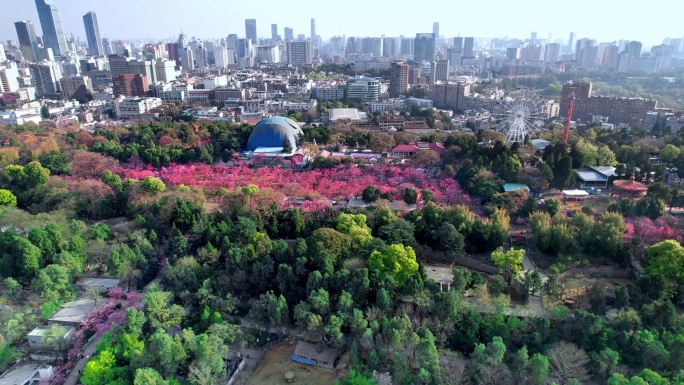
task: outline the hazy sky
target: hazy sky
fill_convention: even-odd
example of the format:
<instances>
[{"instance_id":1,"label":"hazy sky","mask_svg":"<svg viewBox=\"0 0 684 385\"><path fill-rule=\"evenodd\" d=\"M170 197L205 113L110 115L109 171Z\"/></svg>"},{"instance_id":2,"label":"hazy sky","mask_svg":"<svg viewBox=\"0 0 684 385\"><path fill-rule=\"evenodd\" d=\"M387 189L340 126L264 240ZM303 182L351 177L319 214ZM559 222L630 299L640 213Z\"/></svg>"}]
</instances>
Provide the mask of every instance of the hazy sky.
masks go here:
<instances>
[{"instance_id":1,"label":"hazy sky","mask_svg":"<svg viewBox=\"0 0 684 385\"><path fill-rule=\"evenodd\" d=\"M576 32L576 38L588 37L603 42L625 39L642 41L645 45L660 44L665 36L682 37L684 33L681 20L684 4L679 0L652 0L633 7L632 3L612 0L584 0L562 1L520 0L516 1L490 0L471 1L439 0L416 1L400 0L289 1L275 0L54 0L59 9L67 38L72 33L84 39L85 35L82 16L90 10L97 12L102 37L112 39L144 38L159 39L176 36L182 28L187 36L205 38L224 37L231 33L245 36L244 18L257 18L258 37L270 37L270 24L277 23L281 37L285 26L293 28L295 36L301 34L309 35L311 16L317 20L317 33L325 39L334 35L361 36L414 36L418 32L432 32L432 24L436 21L440 23L440 34L447 37L458 36L528 38L531 31L536 31L539 38L567 39L570 31ZM34 0L0 0L0 40L17 39L14 21L29 20L33 22L37 34L41 34Z\"/></svg>"}]
</instances>

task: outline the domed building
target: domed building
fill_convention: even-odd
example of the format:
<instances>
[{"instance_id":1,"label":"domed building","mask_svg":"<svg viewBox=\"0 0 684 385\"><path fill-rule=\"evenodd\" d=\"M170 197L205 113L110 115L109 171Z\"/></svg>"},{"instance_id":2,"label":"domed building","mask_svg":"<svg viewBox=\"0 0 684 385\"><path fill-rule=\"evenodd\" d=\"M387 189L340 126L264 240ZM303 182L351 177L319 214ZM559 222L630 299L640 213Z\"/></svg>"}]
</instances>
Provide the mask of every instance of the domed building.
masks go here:
<instances>
[{"instance_id":1,"label":"domed building","mask_svg":"<svg viewBox=\"0 0 684 385\"><path fill-rule=\"evenodd\" d=\"M255 153L263 153L264 155L277 154L284 156L292 156L299 148L298 138L303 132L297 123L288 118L276 116L264 119L255 126L248 140L246 150ZM292 147L292 151L286 154L282 152L283 148L283 144L286 137L290 142Z\"/></svg>"}]
</instances>

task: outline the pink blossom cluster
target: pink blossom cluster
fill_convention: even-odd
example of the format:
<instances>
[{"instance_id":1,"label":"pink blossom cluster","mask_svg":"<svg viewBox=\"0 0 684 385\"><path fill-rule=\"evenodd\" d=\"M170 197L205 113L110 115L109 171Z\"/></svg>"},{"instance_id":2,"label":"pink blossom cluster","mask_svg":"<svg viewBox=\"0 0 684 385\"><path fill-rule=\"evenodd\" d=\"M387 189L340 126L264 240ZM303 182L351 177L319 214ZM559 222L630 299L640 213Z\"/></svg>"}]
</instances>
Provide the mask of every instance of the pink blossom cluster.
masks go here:
<instances>
[{"instance_id":1,"label":"pink blossom cluster","mask_svg":"<svg viewBox=\"0 0 684 385\"><path fill-rule=\"evenodd\" d=\"M626 228L623 238L627 240L637 237L641 239L645 244L650 245L669 239L673 239L680 242L684 241L684 230L677 228L677 219L670 216L665 216L652 220L646 217L625 218Z\"/></svg>"},{"instance_id":2,"label":"pink blossom cluster","mask_svg":"<svg viewBox=\"0 0 684 385\"><path fill-rule=\"evenodd\" d=\"M331 169L304 171L278 167L251 168L244 165L230 167L223 165L212 166L201 163L183 165L175 164L156 170L149 166L142 166L131 168L129 164L117 170L123 178L143 179L147 176L160 177L166 184L183 185L210 190L217 190L221 188L233 189L252 184L262 188L272 188L278 192L287 186L287 194L291 196L303 196L310 192L315 192L329 199L343 199L351 197L360 197L364 188L370 185L374 186L384 193L389 193L394 200L402 200L404 188L428 189L432 190L437 201L441 203L470 205L477 202L466 194L453 178L432 176L417 168L382 165L361 167L344 165Z\"/></svg>"}]
</instances>

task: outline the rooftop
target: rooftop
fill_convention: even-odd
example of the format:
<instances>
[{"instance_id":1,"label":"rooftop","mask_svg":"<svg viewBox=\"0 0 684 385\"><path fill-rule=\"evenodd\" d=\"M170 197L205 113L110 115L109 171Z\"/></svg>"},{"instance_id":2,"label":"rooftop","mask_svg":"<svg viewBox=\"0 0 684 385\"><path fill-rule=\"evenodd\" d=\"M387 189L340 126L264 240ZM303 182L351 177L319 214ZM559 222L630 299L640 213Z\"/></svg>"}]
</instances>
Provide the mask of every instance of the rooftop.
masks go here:
<instances>
[{"instance_id":1,"label":"rooftop","mask_svg":"<svg viewBox=\"0 0 684 385\"><path fill-rule=\"evenodd\" d=\"M336 120L344 120L348 119L353 121L357 121L362 120L358 110L354 108L338 108L329 110L329 118L331 121Z\"/></svg>"},{"instance_id":2,"label":"rooftop","mask_svg":"<svg viewBox=\"0 0 684 385\"><path fill-rule=\"evenodd\" d=\"M22 385L26 384L39 373L42 368L47 376L45 377L49 378L52 367L43 363L35 362L27 362L15 366L0 376L0 385Z\"/></svg>"},{"instance_id":3,"label":"rooftop","mask_svg":"<svg viewBox=\"0 0 684 385\"><path fill-rule=\"evenodd\" d=\"M529 187L525 184L511 183L507 183L503 185L503 188L505 192L509 192L519 190L523 190L530 191Z\"/></svg>"},{"instance_id":4,"label":"rooftop","mask_svg":"<svg viewBox=\"0 0 684 385\"><path fill-rule=\"evenodd\" d=\"M94 278L83 278L75 285L85 287L97 287L103 289L108 290L113 288L119 284L120 280L116 279Z\"/></svg>"},{"instance_id":5,"label":"rooftop","mask_svg":"<svg viewBox=\"0 0 684 385\"><path fill-rule=\"evenodd\" d=\"M95 302L91 299L78 299L67 304L61 309L48 318L48 323L68 323L77 324L85 320L89 312L95 308ZM97 304L100 305L104 304L108 300L104 299L100 299Z\"/></svg>"},{"instance_id":6,"label":"rooftop","mask_svg":"<svg viewBox=\"0 0 684 385\"><path fill-rule=\"evenodd\" d=\"M331 364L335 361L338 356L337 350L329 348L319 351L317 346L318 345L302 341L298 341L294 354L298 356L306 358Z\"/></svg>"}]
</instances>

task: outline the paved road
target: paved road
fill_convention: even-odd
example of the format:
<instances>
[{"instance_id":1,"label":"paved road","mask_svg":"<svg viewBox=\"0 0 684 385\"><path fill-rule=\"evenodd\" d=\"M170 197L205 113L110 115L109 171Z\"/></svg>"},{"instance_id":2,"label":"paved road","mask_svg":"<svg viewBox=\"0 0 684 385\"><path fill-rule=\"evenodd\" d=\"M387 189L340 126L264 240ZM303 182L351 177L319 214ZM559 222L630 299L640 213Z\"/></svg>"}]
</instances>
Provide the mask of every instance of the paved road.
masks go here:
<instances>
[{"instance_id":1,"label":"paved road","mask_svg":"<svg viewBox=\"0 0 684 385\"><path fill-rule=\"evenodd\" d=\"M75 385L79 382L80 376L83 370L90 359L93 355L95 351L95 347L101 342L102 336L100 336L87 347L85 351L82 353L84 357L78 361L65 380L64 385ZM163 275L161 271L143 290L143 294L142 299L143 300L149 286L153 283L159 284Z\"/></svg>"}]
</instances>

